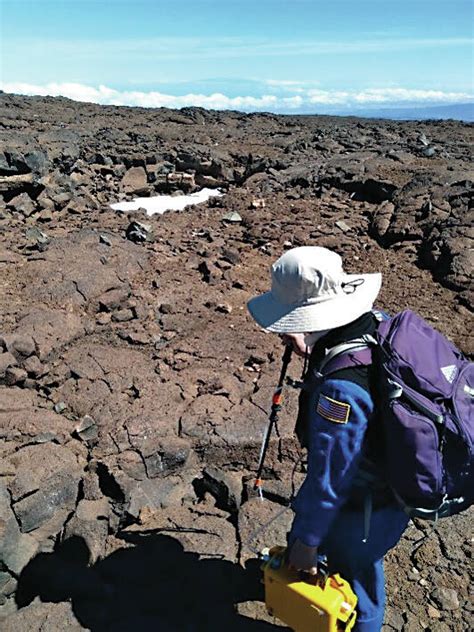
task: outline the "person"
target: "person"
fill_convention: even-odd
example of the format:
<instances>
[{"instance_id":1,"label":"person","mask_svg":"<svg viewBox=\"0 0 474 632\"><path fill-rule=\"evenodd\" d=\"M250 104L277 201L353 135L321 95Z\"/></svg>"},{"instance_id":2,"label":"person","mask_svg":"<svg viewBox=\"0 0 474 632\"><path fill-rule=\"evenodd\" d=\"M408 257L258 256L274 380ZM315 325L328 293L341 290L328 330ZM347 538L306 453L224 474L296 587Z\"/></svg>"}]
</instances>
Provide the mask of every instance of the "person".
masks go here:
<instances>
[{"instance_id":1,"label":"person","mask_svg":"<svg viewBox=\"0 0 474 632\"><path fill-rule=\"evenodd\" d=\"M326 555L330 572L339 572L351 585L358 598L357 632L379 632L383 623L385 592L383 557L397 543L408 523L408 517L397 504L384 478L383 453L374 413L373 372L372 366L346 366L324 377L317 371L330 349L375 331L380 317L373 309L383 279L379 273L353 275L344 272L341 257L335 252L316 246L303 246L286 251L271 267L271 291L253 298L247 303L250 314L262 328L280 335L284 344L291 344L295 352L309 360L300 398L296 430L302 444L309 449L306 477L292 504L294 519L288 539L288 559L290 566L313 574L317 572L317 555Z\"/></svg>"}]
</instances>

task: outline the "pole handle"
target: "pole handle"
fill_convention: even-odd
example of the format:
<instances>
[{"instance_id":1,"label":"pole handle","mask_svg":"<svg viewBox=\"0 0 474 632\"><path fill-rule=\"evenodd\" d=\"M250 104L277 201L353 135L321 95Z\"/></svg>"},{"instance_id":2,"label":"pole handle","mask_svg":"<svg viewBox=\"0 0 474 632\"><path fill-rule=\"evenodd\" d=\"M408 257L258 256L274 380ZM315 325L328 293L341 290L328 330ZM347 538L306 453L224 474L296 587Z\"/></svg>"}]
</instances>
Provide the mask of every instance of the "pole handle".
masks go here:
<instances>
[{"instance_id":1,"label":"pole handle","mask_svg":"<svg viewBox=\"0 0 474 632\"><path fill-rule=\"evenodd\" d=\"M282 399L282 390L288 366L291 360L292 352L292 347L288 345L285 348L282 359L282 365L278 385L272 399L272 409L270 414L268 427L263 439L260 458L258 466L256 479L254 485L254 489L258 489L259 492L262 493L263 484L262 475L265 459L270 439L271 432L277 420L278 413L281 407Z\"/></svg>"}]
</instances>

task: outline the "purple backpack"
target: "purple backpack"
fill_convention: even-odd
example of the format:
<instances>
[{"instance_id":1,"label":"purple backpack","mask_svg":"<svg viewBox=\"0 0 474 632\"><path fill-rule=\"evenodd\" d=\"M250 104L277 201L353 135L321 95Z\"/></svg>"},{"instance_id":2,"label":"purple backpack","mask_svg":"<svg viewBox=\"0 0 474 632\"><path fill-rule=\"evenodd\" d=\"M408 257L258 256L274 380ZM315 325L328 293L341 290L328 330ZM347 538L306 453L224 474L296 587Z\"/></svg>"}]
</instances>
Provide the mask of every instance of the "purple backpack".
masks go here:
<instances>
[{"instance_id":1,"label":"purple backpack","mask_svg":"<svg viewBox=\"0 0 474 632\"><path fill-rule=\"evenodd\" d=\"M324 361L325 368L319 370L326 374L351 365L373 365L376 384L371 384L376 408L376 419L383 429L388 481L397 499L409 515L432 520L457 513L474 503L474 363L468 361L456 347L415 313L408 310L381 321L374 336L366 336L330 350Z\"/></svg>"}]
</instances>

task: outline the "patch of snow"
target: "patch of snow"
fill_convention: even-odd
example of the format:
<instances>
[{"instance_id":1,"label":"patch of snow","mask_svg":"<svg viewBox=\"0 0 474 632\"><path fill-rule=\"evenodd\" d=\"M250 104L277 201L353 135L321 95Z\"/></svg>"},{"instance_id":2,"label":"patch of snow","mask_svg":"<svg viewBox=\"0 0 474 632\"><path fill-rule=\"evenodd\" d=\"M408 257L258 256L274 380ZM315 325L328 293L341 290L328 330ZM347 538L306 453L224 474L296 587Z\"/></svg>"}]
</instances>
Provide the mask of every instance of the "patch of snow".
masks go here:
<instances>
[{"instance_id":1,"label":"patch of snow","mask_svg":"<svg viewBox=\"0 0 474 632\"><path fill-rule=\"evenodd\" d=\"M207 201L211 197L220 197L224 194L217 189L204 188L192 194L179 196L164 195L158 196L137 198L129 202L121 202L110 205L113 210L125 212L137 210L141 208L145 209L148 215L161 214L168 210L182 210L187 206L193 204L200 204Z\"/></svg>"}]
</instances>

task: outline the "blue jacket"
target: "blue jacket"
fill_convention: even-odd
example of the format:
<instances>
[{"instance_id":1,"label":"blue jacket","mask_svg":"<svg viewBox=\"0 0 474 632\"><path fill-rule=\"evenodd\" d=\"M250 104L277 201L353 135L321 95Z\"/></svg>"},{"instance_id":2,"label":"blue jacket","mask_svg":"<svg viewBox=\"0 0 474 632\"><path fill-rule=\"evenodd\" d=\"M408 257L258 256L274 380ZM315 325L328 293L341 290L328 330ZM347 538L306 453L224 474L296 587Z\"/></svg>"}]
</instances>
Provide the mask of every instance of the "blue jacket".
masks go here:
<instances>
[{"instance_id":1,"label":"blue jacket","mask_svg":"<svg viewBox=\"0 0 474 632\"><path fill-rule=\"evenodd\" d=\"M290 537L290 542L297 538L309 546L318 546L324 538L342 506L346 504L357 511L364 511L364 504L367 498L378 508L393 503L393 496L385 479L383 463L383 452L376 420L368 426L375 408L371 394L371 368L359 367L337 371L323 378L315 378L319 362L325 357L326 350L365 334L373 334L378 324L378 319L372 312L368 312L352 323L333 330L318 342L311 356L304 389L300 398L300 407L296 431L301 441L308 449L308 468L306 478L293 503L295 517Z\"/></svg>"},{"instance_id":2,"label":"blue jacket","mask_svg":"<svg viewBox=\"0 0 474 632\"><path fill-rule=\"evenodd\" d=\"M305 403L307 420L308 464L307 476L293 503L295 515L291 533L291 540L297 538L309 546L318 546L324 538L342 505L349 499L359 468L360 462L365 452L364 438L368 428L368 421L373 411L373 402L369 392L349 379L324 379L318 387L310 393Z\"/></svg>"}]
</instances>

